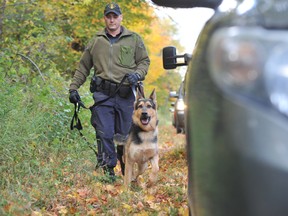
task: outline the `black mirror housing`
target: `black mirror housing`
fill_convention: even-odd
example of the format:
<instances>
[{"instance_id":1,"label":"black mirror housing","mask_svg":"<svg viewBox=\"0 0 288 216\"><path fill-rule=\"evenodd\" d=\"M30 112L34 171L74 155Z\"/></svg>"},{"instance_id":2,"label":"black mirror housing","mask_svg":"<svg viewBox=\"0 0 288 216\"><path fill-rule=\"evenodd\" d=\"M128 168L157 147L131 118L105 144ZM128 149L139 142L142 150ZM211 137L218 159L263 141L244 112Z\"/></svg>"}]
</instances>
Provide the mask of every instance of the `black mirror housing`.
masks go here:
<instances>
[{"instance_id":1,"label":"black mirror housing","mask_svg":"<svg viewBox=\"0 0 288 216\"><path fill-rule=\"evenodd\" d=\"M178 66L176 66L177 62L176 57L176 48L172 46L168 46L168 47L163 48L162 56L163 64L163 68L166 69L174 69Z\"/></svg>"}]
</instances>

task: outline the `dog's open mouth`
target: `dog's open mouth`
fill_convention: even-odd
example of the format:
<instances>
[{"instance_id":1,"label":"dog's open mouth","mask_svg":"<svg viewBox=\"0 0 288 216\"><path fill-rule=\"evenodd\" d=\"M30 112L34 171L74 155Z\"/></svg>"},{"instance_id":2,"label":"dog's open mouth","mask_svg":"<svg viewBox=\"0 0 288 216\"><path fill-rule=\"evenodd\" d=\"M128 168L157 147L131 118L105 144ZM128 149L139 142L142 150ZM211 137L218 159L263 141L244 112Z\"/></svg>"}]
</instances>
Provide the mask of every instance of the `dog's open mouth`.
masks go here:
<instances>
[{"instance_id":1,"label":"dog's open mouth","mask_svg":"<svg viewBox=\"0 0 288 216\"><path fill-rule=\"evenodd\" d=\"M140 118L141 123L144 125L148 125L149 121L150 121L150 117L146 115L143 116L143 114Z\"/></svg>"}]
</instances>

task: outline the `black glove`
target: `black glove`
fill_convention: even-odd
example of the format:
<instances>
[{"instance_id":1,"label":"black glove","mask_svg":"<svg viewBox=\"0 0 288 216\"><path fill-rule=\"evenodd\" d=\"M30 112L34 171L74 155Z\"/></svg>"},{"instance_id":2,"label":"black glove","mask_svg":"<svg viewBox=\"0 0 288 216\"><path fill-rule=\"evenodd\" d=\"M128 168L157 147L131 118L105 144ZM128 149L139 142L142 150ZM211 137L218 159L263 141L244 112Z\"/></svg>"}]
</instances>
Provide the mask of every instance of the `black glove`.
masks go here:
<instances>
[{"instance_id":1,"label":"black glove","mask_svg":"<svg viewBox=\"0 0 288 216\"><path fill-rule=\"evenodd\" d=\"M73 104L80 102L78 101L82 101L81 100L80 96L77 90L74 90L70 91L69 99L71 103L75 103Z\"/></svg>"},{"instance_id":2,"label":"black glove","mask_svg":"<svg viewBox=\"0 0 288 216\"><path fill-rule=\"evenodd\" d=\"M127 81L128 79L129 84L133 85L137 84L138 80L139 82L140 76L140 75L136 73L132 73L127 76Z\"/></svg>"}]
</instances>

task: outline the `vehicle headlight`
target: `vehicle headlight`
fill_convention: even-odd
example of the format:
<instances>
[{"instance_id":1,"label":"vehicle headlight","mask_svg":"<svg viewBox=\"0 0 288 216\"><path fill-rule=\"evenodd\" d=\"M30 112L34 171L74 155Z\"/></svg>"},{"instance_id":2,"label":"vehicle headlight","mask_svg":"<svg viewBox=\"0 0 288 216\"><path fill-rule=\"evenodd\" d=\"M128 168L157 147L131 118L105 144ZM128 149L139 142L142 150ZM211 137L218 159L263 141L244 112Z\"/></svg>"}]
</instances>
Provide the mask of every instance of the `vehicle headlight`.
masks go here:
<instances>
[{"instance_id":1,"label":"vehicle headlight","mask_svg":"<svg viewBox=\"0 0 288 216\"><path fill-rule=\"evenodd\" d=\"M279 46L275 47L265 66L265 85L269 93L270 99L272 104L277 107L280 111L288 115L288 48L287 50L288 44L279 44Z\"/></svg>"},{"instance_id":2,"label":"vehicle headlight","mask_svg":"<svg viewBox=\"0 0 288 216\"><path fill-rule=\"evenodd\" d=\"M178 111L184 111L185 107L185 104L183 100L181 99L180 98L177 102L176 109Z\"/></svg>"},{"instance_id":3,"label":"vehicle headlight","mask_svg":"<svg viewBox=\"0 0 288 216\"><path fill-rule=\"evenodd\" d=\"M287 32L278 30L268 30L261 28L230 27L217 31L212 37L208 48L209 58L209 68L211 72L211 76L219 87L228 94L235 94L253 99L253 101L267 105L271 104L284 114L288 115L288 36Z\"/></svg>"}]
</instances>

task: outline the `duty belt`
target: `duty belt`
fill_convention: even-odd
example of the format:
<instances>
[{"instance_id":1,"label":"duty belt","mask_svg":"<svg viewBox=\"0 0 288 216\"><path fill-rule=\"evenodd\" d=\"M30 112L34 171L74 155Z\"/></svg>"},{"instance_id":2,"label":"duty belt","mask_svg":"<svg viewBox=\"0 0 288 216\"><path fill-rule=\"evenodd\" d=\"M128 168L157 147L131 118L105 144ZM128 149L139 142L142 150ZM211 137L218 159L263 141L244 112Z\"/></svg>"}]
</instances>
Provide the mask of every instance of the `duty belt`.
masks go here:
<instances>
[{"instance_id":1,"label":"duty belt","mask_svg":"<svg viewBox=\"0 0 288 216\"><path fill-rule=\"evenodd\" d=\"M109 96L115 95L117 93L121 96L125 97L126 96L131 92L131 88L130 85L126 85L122 83L122 84L115 83L108 80L105 80L103 79L100 85L100 87L99 91L100 91Z\"/></svg>"}]
</instances>

